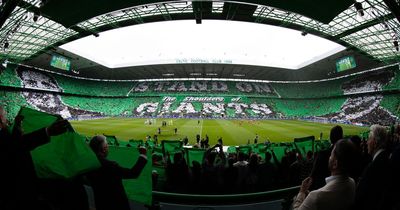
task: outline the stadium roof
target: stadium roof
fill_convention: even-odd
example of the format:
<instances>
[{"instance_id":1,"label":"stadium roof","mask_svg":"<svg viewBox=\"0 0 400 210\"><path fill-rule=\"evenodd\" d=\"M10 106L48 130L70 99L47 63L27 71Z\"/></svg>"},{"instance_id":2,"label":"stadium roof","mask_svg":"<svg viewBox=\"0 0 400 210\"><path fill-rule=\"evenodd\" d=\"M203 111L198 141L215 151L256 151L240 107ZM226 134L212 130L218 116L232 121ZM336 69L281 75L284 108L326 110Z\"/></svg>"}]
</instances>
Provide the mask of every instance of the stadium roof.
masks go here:
<instances>
[{"instance_id":1,"label":"stadium roof","mask_svg":"<svg viewBox=\"0 0 400 210\"><path fill-rule=\"evenodd\" d=\"M0 59L21 63L40 64L37 58L43 58L44 55L64 53L58 46L89 35L97 36L100 32L125 26L162 21L190 19L199 23L204 19L232 20L274 25L298 30L306 34L313 34L338 43L377 62L386 63L399 61L398 41L400 26L399 19L400 15L399 4L394 0L367 0L359 2L355 8L353 0L324 0L323 4L310 0L297 0L289 2L276 0L266 1L246 0L248 1L156 1L152 0L142 1L112 0L114 1L100 0L8 0L1 4L0 23ZM76 69L84 68L81 61L76 63ZM143 78L151 75L142 75Z\"/></svg>"}]
</instances>

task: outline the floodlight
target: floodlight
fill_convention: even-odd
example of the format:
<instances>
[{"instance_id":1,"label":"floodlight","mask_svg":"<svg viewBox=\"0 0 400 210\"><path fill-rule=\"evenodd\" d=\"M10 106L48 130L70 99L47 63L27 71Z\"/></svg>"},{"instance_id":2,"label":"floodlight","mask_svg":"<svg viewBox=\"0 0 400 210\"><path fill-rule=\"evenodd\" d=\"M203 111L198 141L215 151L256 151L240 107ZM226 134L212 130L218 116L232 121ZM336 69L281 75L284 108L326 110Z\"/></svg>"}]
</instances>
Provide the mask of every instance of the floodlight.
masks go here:
<instances>
[{"instance_id":1,"label":"floodlight","mask_svg":"<svg viewBox=\"0 0 400 210\"><path fill-rule=\"evenodd\" d=\"M363 11L362 3L360 2L355 2L354 5L355 6L356 10L360 16L364 16L364 9Z\"/></svg>"},{"instance_id":2,"label":"floodlight","mask_svg":"<svg viewBox=\"0 0 400 210\"><path fill-rule=\"evenodd\" d=\"M33 21L36 22L37 22L37 21L39 18L40 14L36 12L34 12Z\"/></svg>"},{"instance_id":3,"label":"floodlight","mask_svg":"<svg viewBox=\"0 0 400 210\"><path fill-rule=\"evenodd\" d=\"M45 6L48 2L47 0L41 0L39 6L41 8Z\"/></svg>"},{"instance_id":4,"label":"floodlight","mask_svg":"<svg viewBox=\"0 0 400 210\"><path fill-rule=\"evenodd\" d=\"M202 19L200 18L196 18L196 24L201 24L202 23Z\"/></svg>"}]
</instances>

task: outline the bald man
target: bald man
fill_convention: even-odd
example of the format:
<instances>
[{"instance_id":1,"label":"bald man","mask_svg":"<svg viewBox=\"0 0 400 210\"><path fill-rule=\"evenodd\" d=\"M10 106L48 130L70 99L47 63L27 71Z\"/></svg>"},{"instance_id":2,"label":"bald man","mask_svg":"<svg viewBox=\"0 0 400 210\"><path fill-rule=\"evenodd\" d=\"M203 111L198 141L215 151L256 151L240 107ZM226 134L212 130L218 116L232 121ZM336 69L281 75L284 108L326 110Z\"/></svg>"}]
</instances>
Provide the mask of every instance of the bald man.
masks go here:
<instances>
[{"instance_id":1,"label":"bald man","mask_svg":"<svg viewBox=\"0 0 400 210\"><path fill-rule=\"evenodd\" d=\"M91 183L94 193L96 210L130 210L129 202L122 183L122 179L133 179L138 177L145 166L147 162L146 149L144 148L139 148L140 155L135 165L130 168L121 167L118 163L107 159L109 149L108 148L106 137L101 135L99 135L92 138L89 145L94 152L101 163L101 167L98 169L89 173L88 177Z\"/></svg>"}]
</instances>

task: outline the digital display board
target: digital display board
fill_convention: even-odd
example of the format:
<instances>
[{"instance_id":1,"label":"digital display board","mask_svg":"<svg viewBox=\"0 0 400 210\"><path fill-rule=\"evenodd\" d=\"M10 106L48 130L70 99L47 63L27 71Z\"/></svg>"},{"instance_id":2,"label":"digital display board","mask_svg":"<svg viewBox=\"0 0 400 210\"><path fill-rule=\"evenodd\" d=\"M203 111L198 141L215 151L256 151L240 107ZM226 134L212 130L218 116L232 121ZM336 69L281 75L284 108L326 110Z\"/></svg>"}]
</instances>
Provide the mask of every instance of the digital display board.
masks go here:
<instances>
[{"instance_id":1,"label":"digital display board","mask_svg":"<svg viewBox=\"0 0 400 210\"><path fill-rule=\"evenodd\" d=\"M339 72L354 68L356 67L356 63L354 57L352 56L346 56L348 57L344 57L336 61L336 68L337 72Z\"/></svg>"},{"instance_id":2,"label":"digital display board","mask_svg":"<svg viewBox=\"0 0 400 210\"><path fill-rule=\"evenodd\" d=\"M68 70L69 72L71 64L70 60L62 56L57 55L53 55L53 56L51 60L50 65L56 68L62 69L64 70Z\"/></svg>"}]
</instances>

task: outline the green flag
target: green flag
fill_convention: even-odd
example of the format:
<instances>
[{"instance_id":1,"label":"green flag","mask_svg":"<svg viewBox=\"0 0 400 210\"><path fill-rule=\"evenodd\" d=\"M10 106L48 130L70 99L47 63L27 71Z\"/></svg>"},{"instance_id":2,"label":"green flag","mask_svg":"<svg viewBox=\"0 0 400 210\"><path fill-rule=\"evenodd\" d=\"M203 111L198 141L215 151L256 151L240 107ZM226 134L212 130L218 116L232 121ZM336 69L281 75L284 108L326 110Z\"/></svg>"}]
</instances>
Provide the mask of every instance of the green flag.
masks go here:
<instances>
[{"instance_id":1,"label":"green flag","mask_svg":"<svg viewBox=\"0 0 400 210\"><path fill-rule=\"evenodd\" d=\"M24 116L24 121L23 119L22 125L24 133L29 133L50 125L60 118L60 116L48 114L46 113L31 109L30 108L22 107L19 112L19 116L20 115Z\"/></svg>"},{"instance_id":2,"label":"green flag","mask_svg":"<svg viewBox=\"0 0 400 210\"><path fill-rule=\"evenodd\" d=\"M251 146L239 146L238 149L238 151L248 155L250 154L252 150Z\"/></svg>"},{"instance_id":3,"label":"green flag","mask_svg":"<svg viewBox=\"0 0 400 210\"><path fill-rule=\"evenodd\" d=\"M307 152L311 151L312 153L313 151L313 142L315 139L315 137L313 136L309 136L307 137L299 138L295 138L294 140L294 144L297 150L302 156L302 157L306 157Z\"/></svg>"},{"instance_id":4,"label":"green flag","mask_svg":"<svg viewBox=\"0 0 400 210\"><path fill-rule=\"evenodd\" d=\"M229 146L227 150L227 153L230 154L236 154L237 153L237 149L236 146Z\"/></svg>"},{"instance_id":5,"label":"green flag","mask_svg":"<svg viewBox=\"0 0 400 210\"><path fill-rule=\"evenodd\" d=\"M258 154L258 156L259 156L263 159L261 160L265 160L265 152L266 152L268 148L265 144L261 143L260 144L254 145L253 149L252 147L252 152Z\"/></svg>"},{"instance_id":6,"label":"green flag","mask_svg":"<svg viewBox=\"0 0 400 210\"><path fill-rule=\"evenodd\" d=\"M203 162L204 155L206 151L203 149L192 148L188 148L186 149L187 155L187 159L189 167L193 167L193 161L196 161L201 165Z\"/></svg>"},{"instance_id":7,"label":"green flag","mask_svg":"<svg viewBox=\"0 0 400 210\"><path fill-rule=\"evenodd\" d=\"M162 140L162 145L163 153L166 155L168 153L172 156L174 154L178 152L181 152L183 147L182 146L182 141L178 140Z\"/></svg>"},{"instance_id":8,"label":"green flag","mask_svg":"<svg viewBox=\"0 0 400 210\"><path fill-rule=\"evenodd\" d=\"M130 199L144 204L151 205L152 201L152 170L151 155L149 150L147 154L148 160L146 165L137 179L129 179L123 180L123 184L128 197ZM108 159L115 161L123 167L130 168L135 164L140 154L137 148L130 147L114 147L109 147L109 152Z\"/></svg>"},{"instance_id":9,"label":"green flag","mask_svg":"<svg viewBox=\"0 0 400 210\"><path fill-rule=\"evenodd\" d=\"M119 142L116 137L117 136L103 134L106 138L108 144L111 145L119 146Z\"/></svg>"},{"instance_id":10,"label":"green flag","mask_svg":"<svg viewBox=\"0 0 400 210\"><path fill-rule=\"evenodd\" d=\"M37 175L41 178L69 178L89 171L100 167L100 163L95 155L85 142L85 137L81 136L73 131L69 131L65 133L57 136L51 137L50 142L44 145L38 147L31 152L33 161ZM18 114L24 116L22 126L24 133L28 133L50 125L61 117L49 114L23 107Z\"/></svg>"},{"instance_id":11,"label":"green flag","mask_svg":"<svg viewBox=\"0 0 400 210\"><path fill-rule=\"evenodd\" d=\"M143 144L143 140L135 140L131 139L130 141L129 139L129 146L130 144L132 148L133 147L137 148L138 146L142 146Z\"/></svg>"},{"instance_id":12,"label":"green flag","mask_svg":"<svg viewBox=\"0 0 400 210\"><path fill-rule=\"evenodd\" d=\"M278 162L280 162L288 149L289 149L287 145L275 145L271 147L270 146L271 153L272 151L274 152Z\"/></svg>"}]
</instances>

